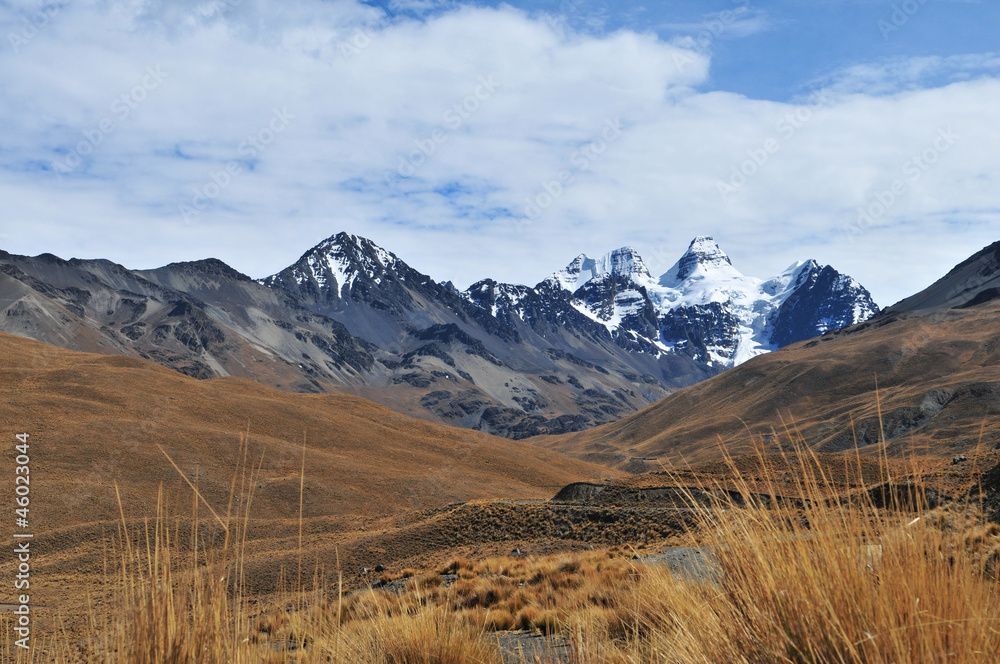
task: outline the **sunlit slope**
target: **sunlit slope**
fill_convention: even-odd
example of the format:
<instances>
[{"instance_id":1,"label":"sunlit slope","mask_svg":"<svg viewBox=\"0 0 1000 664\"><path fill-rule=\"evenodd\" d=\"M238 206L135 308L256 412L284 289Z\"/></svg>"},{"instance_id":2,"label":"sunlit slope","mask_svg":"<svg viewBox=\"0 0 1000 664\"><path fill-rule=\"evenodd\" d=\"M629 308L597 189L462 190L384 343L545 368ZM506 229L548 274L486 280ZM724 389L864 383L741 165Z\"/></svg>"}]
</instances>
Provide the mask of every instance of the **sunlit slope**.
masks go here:
<instances>
[{"instance_id":1,"label":"sunlit slope","mask_svg":"<svg viewBox=\"0 0 1000 664\"><path fill-rule=\"evenodd\" d=\"M548 498L569 481L606 476L608 471L550 451L477 432L440 426L404 416L360 398L342 395L289 394L242 379L196 380L139 359L79 353L0 333L0 403L4 436L13 446L15 433L30 433L32 479L31 524L40 531L118 518L114 484L119 486L129 516L151 515L161 482L168 497L190 501L192 493L160 450L161 446L216 510L226 510L241 432L249 432L249 457L263 468L254 490L253 517L297 517L303 437L306 441L304 516L373 516L479 498Z\"/></svg>"},{"instance_id":2,"label":"sunlit slope","mask_svg":"<svg viewBox=\"0 0 1000 664\"><path fill-rule=\"evenodd\" d=\"M731 451L749 451L753 436L770 451L776 450L789 429L799 434L815 449L834 452L859 446L872 451L880 439L876 378L878 383L884 434L890 454L915 449L948 456L975 447L982 426L984 444L991 447L1000 441L1000 303L992 301L959 309L941 309L923 314L890 315L765 355L704 382L678 392L621 421L579 433L535 439L542 446L610 464L626 465L633 456L675 460L712 458L721 454L721 444Z\"/></svg>"}]
</instances>

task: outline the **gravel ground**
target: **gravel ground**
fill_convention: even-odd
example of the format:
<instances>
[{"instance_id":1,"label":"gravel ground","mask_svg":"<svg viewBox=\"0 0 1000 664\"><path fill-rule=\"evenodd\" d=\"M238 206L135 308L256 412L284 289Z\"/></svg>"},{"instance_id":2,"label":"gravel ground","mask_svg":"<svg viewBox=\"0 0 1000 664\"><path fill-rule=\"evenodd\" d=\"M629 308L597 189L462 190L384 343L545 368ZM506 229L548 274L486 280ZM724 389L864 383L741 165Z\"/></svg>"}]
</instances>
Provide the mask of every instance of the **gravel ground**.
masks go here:
<instances>
[{"instance_id":1,"label":"gravel ground","mask_svg":"<svg viewBox=\"0 0 1000 664\"><path fill-rule=\"evenodd\" d=\"M559 635L545 636L536 632L500 632L489 639L498 644L505 664L520 664L524 662L532 664L537 660L549 664L561 664L570 662L570 652L569 645L565 638Z\"/></svg>"},{"instance_id":2,"label":"gravel ground","mask_svg":"<svg viewBox=\"0 0 1000 664\"><path fill-rule=\"evenodd\" d=\"M718 570L717 561L710 547L673 547L662 552L641 558L639 561L647 564L667 566L677 577L695 581L717 581Z\"/></svg>"}]
</instances>

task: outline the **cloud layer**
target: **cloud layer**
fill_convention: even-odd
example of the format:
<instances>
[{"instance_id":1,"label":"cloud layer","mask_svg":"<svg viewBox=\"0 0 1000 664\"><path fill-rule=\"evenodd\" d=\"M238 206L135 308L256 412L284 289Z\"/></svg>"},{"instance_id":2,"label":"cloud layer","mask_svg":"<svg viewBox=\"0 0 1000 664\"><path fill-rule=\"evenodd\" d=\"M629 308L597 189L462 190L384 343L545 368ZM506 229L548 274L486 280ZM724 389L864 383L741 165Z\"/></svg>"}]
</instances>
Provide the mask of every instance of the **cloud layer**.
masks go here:
<instances>
[{"instance_id":1,"label":"cloud layer","mask_svg":"<svg viewBox=\"0 0 1000 664\"><path fill-rule=\"evenodd\" d=\"M0 59L0 117L6 130L0 140L0 247L13 252L107 257L137 268L213 255L256 277L279 270L324 237L343 229L371 237L423 271L463 286L485 276L534 283L582 251L595 254L631 243L655 270L665 271L696 234L714 234L745 273L766 276L810 256L849 272L868 286L883 306L912 292L997 236L1000 193L997 56L871 62L817 81L816 90L794 105L703 89L710 75L711 51L687 38L666 42L650 33L575 31L557 17L511 9L458 7L423 18L390 16L354 1L81 2L40 11L34 2L0 5L6 43Z\"/></svg>"}]
</instances>

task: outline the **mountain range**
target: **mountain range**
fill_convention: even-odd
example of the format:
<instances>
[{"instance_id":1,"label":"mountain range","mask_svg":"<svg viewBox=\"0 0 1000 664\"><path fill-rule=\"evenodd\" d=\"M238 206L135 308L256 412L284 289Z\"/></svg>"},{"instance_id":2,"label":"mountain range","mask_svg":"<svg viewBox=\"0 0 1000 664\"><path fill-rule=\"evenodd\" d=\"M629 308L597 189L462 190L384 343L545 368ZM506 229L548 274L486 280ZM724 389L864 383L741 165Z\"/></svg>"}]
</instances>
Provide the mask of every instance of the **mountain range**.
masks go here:
<instances>
[{"instance_id":1,"label":"mountain range","mask_svg":"<svg viewBox=\"0 0 1000 664\"><path fill-rule=\"evenodd\" d=\"M780 452L794 440L819 452L852 452L856 446L863 454L958 456L977 450L1000 449L1000 326L1000 245L999 241L974 254L929 287L888 308L863 323L828 332L819 337L779 349L679 392L622 420L580 432L536 439L536 443L594 461L635 471L666 465L716 458L722 445L729 453Z\"/></svg>"},{"instance_id":2,"label":"mountain range","mask_svg":"<svg viewBox=\"0 0 1000 664\"><path fill-rule=\"evenodd\" d=\"M696 237L675 265L660 277L651 276L636 250L625 247L598 258L581 255L534 287L483 280L463 291L418 272L394 254L361 237L340 233L316 245L288 268L258 281L215 259L171 264L152 270L133 270L106 260L66 260L47 254L29 257L0 252L0 330L70 349L146 358L196 378L236 376L294 392L349 392L421 418L514 438L575 431L622 418L685 386L701 381L764 353L869 319L880 311L867 291L853 278L813 261L797 262L774 278L763 280L742 275L712 237Z\"/></svg>"}]
</instances>

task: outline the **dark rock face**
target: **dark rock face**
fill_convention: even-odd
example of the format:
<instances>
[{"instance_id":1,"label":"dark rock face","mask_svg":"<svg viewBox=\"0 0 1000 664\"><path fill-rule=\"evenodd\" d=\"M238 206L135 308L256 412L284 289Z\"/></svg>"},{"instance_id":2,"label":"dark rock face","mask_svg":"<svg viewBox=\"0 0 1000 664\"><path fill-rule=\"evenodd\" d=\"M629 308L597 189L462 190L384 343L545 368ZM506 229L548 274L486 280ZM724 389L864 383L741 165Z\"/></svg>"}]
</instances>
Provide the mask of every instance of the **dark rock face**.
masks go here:
<instances>
[{"instance_id":1,"label":"dark rock face","mask_svg":"<svg viewBox=\"0 0 1000 664\"><path fill-rule=\"evenodd\" d=\"M415 270L394 255L365 238L339 233L311 249L294 264L278 273L259 281L265 286L282 291L301 305L319 314L341 319L356 335L368 338L373 326L381 326L391 333L453 319L468 325L476 324L489 334L502 340L517 342L516 331L492 316L484 315L481 307L471 307L469 301L461 296L450 283L442 284Z\"/></svg>"},{"instance_id":2,"label":"dark rock face","mask_svg":"<svg viewBox=\"0 0 1000 664\"><path fill-rule=\"evenodd\" d=\"M710 362L709 347L735 349L739 342L739 322L733 311L722 303L712 302L703 305L676 308L673 316L665 317L661 322L661 331L663 340L669 343L673 343L678 350L701 362Z\"/></svg>"},{"instance_id":3,"label":"dark rock face","mask_svg":"<svg viewBox=\"0 0 1000 664\"><path fill-rule=\"evenodd\" d=\"M799 278L799 285L779 308L773 324L774 328L771 338L773 345L780 347L815 337L828 331L842 328L860 321L859 310L877 311L877 307L866 290L829 266L823 267L815 266Z\"/></svg>"},{"instance_id":4,"label":"dark rock face","mask_svg":"<svg viewBox=\"0 0 1000 664\"><path fill-rule=\"evenodd\" d=\"M463 331L455 324L437 325L415 332L413 338L426 341L438 341L445 344L457 343L463 346L466 353L480 357L497 366L503 366L502 362L492 353L488 350L482 342Z\"/></svg>"},{"instance_id":5,"label":"dark rock face","mask_svg":"<svg viewBox=\"0 0 1000 664\"><path fill-rule=\"evenodd\" d=\"M336 311L345 299L364 303L374 309L400 315L416 306L411 288L426 292L430 281L370 241L341 233L324 241L302 256L296 263L260 282L267 287L281 290L308 308L322 314ZM437 291L446 290L435 284Z\"/></svg>"},{"instance_id":6,"label":"dark rock face","mask_svg":"<svg viewBox=\"0 0 1000 664\"><path fill-rule=\"evenodd\" d=\"M552 498L552 502L588 502L592 501L606 489L605 485L591 483L579 482L570 484L564 487Z\"/></svg>"},{"instance_id":7,"label":"dark rock face","mask_svg":"<svg viewBox=\"0 0 1000 664\"><path fill-rule=\"evenodd\" d=\"M1000 288L991 287L981 290L966 302L955 306L956 309L961 309L970 308L1000 299Z\"/></svg>"},{"instance_id":8,"label":"dark rock face","mask_svg":"<svg viewBox=\"0 0 1000 664\"><path fill-rule=\"evenodd\" d=\"M376 309L400 314L416 306L412 291L436 297L448 289L434 283L367 239L341 233L324 241L302 256L295 264L263 280L265 286L282 290L304 305L321 313L337 309L344 299L362 302Z\"/></svg>"},{"instance_id":9,"label":"dark rock face","mask_svg":"<svg viewBox=\"0 0 1000 664\"><path fill-rule=\"evenodd\" d=\"M732 266L731 260L718 246L711 237L700 237L693 240L688 250L677 263L675 267L675 278L680 281L688 279L701 266L718 267L724 264Z\"/></svg>"},{"instance_id":10,"label":"dark rock face","mask_svg":"<svg viewBox=\"0 0 1000 664\"><path fill-rule=\"evenodd\" d=\"M473 284L463 295L478 309L478 313L471 315L478 321L485 317L495 318L511 338L520 341L517 329L526 326L538 334L560 334L581 335L589 339L599 341L611 341L611 336L604 326L596 323L573 307L570 295L557 286L547 281L543 282L532 288L516 285L499 283L488 279Z\"/></svg>"}]
</instances>

